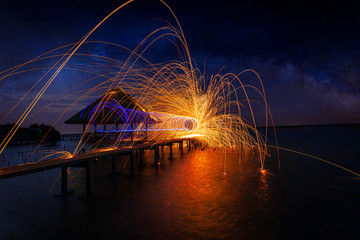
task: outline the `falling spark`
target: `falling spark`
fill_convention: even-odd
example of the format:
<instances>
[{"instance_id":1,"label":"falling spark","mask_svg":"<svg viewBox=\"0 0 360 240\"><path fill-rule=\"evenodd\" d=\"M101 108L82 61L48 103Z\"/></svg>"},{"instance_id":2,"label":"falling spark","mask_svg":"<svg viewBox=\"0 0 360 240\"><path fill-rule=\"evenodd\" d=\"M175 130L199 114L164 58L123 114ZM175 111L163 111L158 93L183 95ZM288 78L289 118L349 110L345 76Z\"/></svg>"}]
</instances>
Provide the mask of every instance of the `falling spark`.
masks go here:
<instances>
[{"instance_id":1,"label":"falling spark","mask_svg":"<svg viewBox=\"0 0 360 240\"><path fill-rule=\"evenodd\" d=\"M48 52L32 60L2 72L0 76L0 80L21 73L45 68L46 73L13 108L17 107L35 86L40 85L41 79L48 79L20 117L14 127L0 144L0 153L4 150L20 126L33 110L35 106L63 68L94 74L96 78L105 78L105 80L91 88L81 91L82 95L67 107L54 122L55 125L64 114L70 111L75 104L99 91L106 92L100 103L93 108L88 121L99 126L107 123L108 119L115 114L125 118L126 122L121 130L125 135L130 133L141 138L146 131L148 141L159 141L177 138L193 138L203 146L229 148L237 148L244 152L250 152L256 154L260 161L260 166L263 171L267 148L267 129L264 137L256 128L257 124L253 110L255 104L263 105L266 127L272 118L266 99L265 91L260 76L253 70L249 69L237 74L231 73L217 74L208 78L199 70L191 56L186 39L180 24L173 11L165 2L161 1L173 15L177 25L176 27L169 23L151 32L133 51L116 44L104 42L87 42L88 37L108 19L120 9L133 1L131 0L118 7L108 15L77 42ZM165 63L152 63L144 57L146 52L151 51L151 47L160 39L169 39L171 43L175 43L180 55L179 60L169 61ZM100 140L94 143L90 143L95 133L91 131L91 124L87 124L83 135L73 153L62 153L65 157L69 158L77 154L87 146L95 151L110 151L123 145L124 135L120 135L109 148L102 148L102 142L110 133L105 131ZM117 47L128 52L129 56L125 59L118 59L80 52L80 45L100 43ZM142 111L128 111L114 101L112 97L115 88L123 89L127 94L135 99L145 107ZM260 88L245 83L239 78L245 73L254 73ZM130 124L136 119L142 119L151 118L157 120L149 124L139 124L135 127ZM257 91L259 100L250 99L248 89ZM87 64L71 64L70 58L75 58ZM247 122L242 116L242 111L250 112L250 118ZM34 68L24 68L36 63L40 64ZM63 49L65 53L60 54L56 51ZM48 62L52 59L56 60L54 64ZM109 128L114 128L115 123L110 124ZM100 122L96 122L100 115Z\"/></svg>"}]
</instances>

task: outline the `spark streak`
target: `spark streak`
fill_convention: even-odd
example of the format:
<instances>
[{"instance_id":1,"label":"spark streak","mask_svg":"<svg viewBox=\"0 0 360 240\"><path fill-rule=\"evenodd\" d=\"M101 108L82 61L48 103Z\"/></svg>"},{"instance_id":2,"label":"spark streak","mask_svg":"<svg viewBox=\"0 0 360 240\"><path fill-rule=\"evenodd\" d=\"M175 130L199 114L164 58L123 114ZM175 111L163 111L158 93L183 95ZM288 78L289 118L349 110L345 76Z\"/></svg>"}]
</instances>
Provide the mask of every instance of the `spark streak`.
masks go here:
<instances>
[{"instance_id":1,"label":"spark streak","mask_svg":"<svg viewBox=\"0 0 360 240\"><path fill-rule=\"evenodd\" d=\"M21 69L28 64L55 59L55 63L36 67L35 69L46 69L46 73L42 77L34 86L39 84L51 71L55 71L45 83L0 145L0 154L19 128L63 68L77 71L91 73L106 80L87 90L79 91L83 93L78 99L67 107L54 122L55 124L64 113L68 112L75 103L100 90L105 90L106 95L91 109L88 119L88 123L83 136L72 155L78 154L95 133L91 131L91 124L97 125L106 124L110 118L115 117L111 127L116 124L117 119L121 119L125 124L116 132L147 131L149 140L158 141L166 139L192 137L202 144L211 147L238 148L249 152L255 149L260 160L261 169L263 169L267 148L266 144L267 132L263 137L256 128L256 121L253 111L253 105L258 103L263 106L266 127L271 119L271 113L266 100L265 90L260 77L255 71L250 69L237 74L229 73L221 75L217 74L209 79L195 67L196 63L191 57L187 42L180 24L174 12L165 2L160 1L170 10L177 24L177 28L167 22L165 26L159 28L150 33L134 50L129 50L129 55L125 60L117 59L79 52L80 46L95 42L86 42L89 36L109 18L120 9L134 0L130 0L121 5L109 14L76 43L68 45L64 54L59 54L54 50L40 56L30 61L2 73L1 79L20 73L35 70L31 69L25 70ZM179 53L179 60L170 61L165 63L152 63L144 56L159 39L167 39L176 46ZM123 108L121 104L112 98L112 91L115 87L123 89L146 108L141 110ZM251 72L257 77L260 88L242 82L240 76L245 72ZM87 64L69 65L69 60L74 57L81 59ZM250 99L248 89L257 89L259 100ZM123 135L114 142L112 147L118 147L127 135ZM245 108L250 114L249 124L241 115ZM127 48L114 44L110 45L125 49ZM107 132L105 130L102 139L106 137ZM24 97L34 88L33 86ZM13 107L18 106L22 100ZM240 103L245 99L245 104ZM100 145L100 141L94 145ZM111 44L104 42L100 42L104 44Z\"/></svg>"}]
</instances>

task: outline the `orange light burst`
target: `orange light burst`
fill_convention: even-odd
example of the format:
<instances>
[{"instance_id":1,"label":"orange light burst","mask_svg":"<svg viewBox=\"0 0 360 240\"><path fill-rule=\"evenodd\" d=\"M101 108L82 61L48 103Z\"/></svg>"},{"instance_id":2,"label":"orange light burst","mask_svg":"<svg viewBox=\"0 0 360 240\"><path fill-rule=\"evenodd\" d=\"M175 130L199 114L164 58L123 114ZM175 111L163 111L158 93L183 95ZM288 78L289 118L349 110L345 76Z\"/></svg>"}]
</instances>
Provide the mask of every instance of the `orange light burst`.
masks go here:
<instances>
[{"instance_id":1,"label":"orange light burst","mask_svg":"<svg viewBox=\"0 0 360 240\"><path fill-rule=\"evenodd\" d=\"M26 118L37 114L52 104L48 104L39 110L34 112L34 108L61 71L65 69L94 75L93 77L85 80L59 98L55 103L72 94L77 96L54 121L53 126L79 102L83 101L98 92L107 93L101 101L106 104L115 92L110 91L116 87L123 89L145 107L144 111L157 121L149 126L138 124L132 131L137 132L147 132L147 139L157 141L175 138L194 138L204 146L225 148L226 155L226 148L239 150L239 164L243 155L253 153L260 158L260 167L259 172L263 177L271 173L264 168L264 161L267 156L268 147L273 147L278 151L283 150L313 158L332 165L354 174L359 177L359 174L344 167L314 156L289 149L281 148L267 145L268 125L274 125L270 109L267 103L265 90L261 79L257 72L251 69L244 70L238 74L229 73L223 74L217 74L208 78L199 70L191 56L186 39L180 24L173 11L164 1L160 0L171 12L176 22L176 27L167 22L165 26L159 28L148 34L136 48L132 50L118 44L101 41L87 41L91 34L115 13L134 0L130 0L121 5L109 14L77 42L60 47L45 53L31 60L4 71L0 72L0 81L13 76L34 71L45 70L44 74L26 93L0 121L2 122L28 97L35 92L30 104L26 106L24 110L14 126L0 143L1 154ZM102 148L102 140L106 140L107 134L103 134L99 141L92 144L88 144L95 132L90 132L91 124L87 124L83 135L73 153L62 151L50 151L45 158L57 155L66 158L71 158L85 148L92 149L96 152L115 150L124 141L120 137L112 143L112 147ZM146 52L151 51L151 47L160 39L166 39L176 46L179 54L179 60L154 64L144 57ZM118 52L128 52L128 58L117 59L80 51L83 45L91 46L97 44L102 44L117 48ZM258 122L254 115L254 105L260 105L264 108L265 128L265 135L260 134L256 127ZM245 73L253 73L258 81L258 87L243 82L240 77ZM258 99L250 99L248 92L250 90L257 93ZM100 104L89 122L97 118L96 113L101 113ZM251 117L246 122L242 115L245 109ZM84 64L73 64L68 61L74 58ZM102 79L101 83L96 85L92 81ZM99 124L106 124L105 117ZM126 126L119 130L128 131ZM83 87L88 84L94 87ZM40 88L38 92L34 90Z\"/></svg>"},{"instance_id":2,"label":"orange light burst","mask_svg":"<svg viewBox=\"0 0 360 240\"><path fill-rule=\"evenodd\" d=\"M2 73L0 80L13 75L32 70L21 69L28 64L55 58L56 63L39 67L35 69L46 69L47 73L33 86L40 84L40 80L44 78L49 78L20 117L14 127L0 144L0 153L5 149L12 137L62 69L67 69L94 74L95 78L99 77L107 79L89 89L84 90L81 96L70 104L54 122L54 124L78 102L98 91L103 91L107 92L102 99L103 105L99 104L94 110L93 116L89 119L90 123L97 119L104 105L109 101L114 93L112 89L116 87L123 89L132 97L146 107L146 112L157 121L149 126L138 124L132 131L147 131L149 140L157 141L176 138L194 138L202 144L211 147L237 148L256 153L260 159L261 169L263 169L267 150L267 129L264 137L256 128L257 124L253 111L254 104L261 104L264 108L264 115L266 126L272 118L266 99L265 91L260 77L255 71L250 69L237 74L230 73L213 75L209 79L199 70L191 56L185 36L177 18L172 10L165 2L161 1L173 15L177 25L176 27L168 23L150 33L133 51L119 45L105 42L86 42L89 36L111 16L124 6L132 2L131 0L118 7L101 21L76 43L68 45L63 55L51 51L23 64ZM175 44L180 56L178 60L154 64L143 56L159 39L170 39L171 44ZM79 52L80 46L95 43L107 44L128 51L129 55L127 59L117 59ZM90 131L92 124L87 124L82 138L72 154L64 153L67 158L80 152L95 133ZM259 88L243 83L239 76L246 72L253 73L258 80ZM98 151L110 151L116 148L97 148L106 137L105 133L99 141L90 146ZM75 57L81 59L87 64L70 66L69 60ZM251 100L248 94L249 89L257 91L260 100ZM248 123L241 116L245 108L251 114ZM123 138L118 138L112 145L116 147L122 144ZM106 124L106 117L99 124ZM53 70L54 74L48 76ZM123 131L127 130L124 126Z\"/></svg>"}]
</instances>

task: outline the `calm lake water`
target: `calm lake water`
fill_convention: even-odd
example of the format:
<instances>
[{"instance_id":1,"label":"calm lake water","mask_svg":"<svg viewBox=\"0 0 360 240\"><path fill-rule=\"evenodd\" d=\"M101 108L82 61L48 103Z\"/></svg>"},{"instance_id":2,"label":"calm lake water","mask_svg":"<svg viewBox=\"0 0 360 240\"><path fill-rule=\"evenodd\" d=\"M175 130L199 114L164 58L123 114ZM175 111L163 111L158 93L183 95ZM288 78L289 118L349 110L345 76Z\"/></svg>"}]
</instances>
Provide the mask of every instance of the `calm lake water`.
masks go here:
<instances>
[{"instance_id":1,"label":"calm lake water","mask_svg":"<svg viewBox=\"0 0 360 240\"><path fill-rule=\"evenodd\" d=\"M16 178L0 180L0 239L183 239L359 239L358 227L360 210L360 179L345 171L317 160L287 152L280 152L281 166L279 170L275 151L270 151L272 157L267 160L266 167L273 173L263 176L257 173L259 166L259 160L243 156L239 162L238 152L226 151L226 159L222 149L195 149L182 155L176 150L172 161L168 159L169 154L166 149L160 168L151 166L153 159L152 153L148 153L145 160L146 164L141 170L137 168L135 178L126 177L129 171L124 159L118 161L118 170L122 175L110 177L110 161L96 161L93 173L93 196L89 199L85 199L85 175L82 169L74 168L70 169L69 186L75 193L64 198L52 196L60 193L60 182L55 183L60 171L58 169ZM279 146L314 155L341 165L355 171L360 172L359 126L343 126L336 127L281 128L277 129ZM24 162L22 152L30 151L33 145L9 147L0 157L0 167ZM56 148L61 149L74 147L75 142L63 142ZM223 174L226 161L226 175ZM53 190L49 192L55 182Z\"/></svg>"}]
</instances>

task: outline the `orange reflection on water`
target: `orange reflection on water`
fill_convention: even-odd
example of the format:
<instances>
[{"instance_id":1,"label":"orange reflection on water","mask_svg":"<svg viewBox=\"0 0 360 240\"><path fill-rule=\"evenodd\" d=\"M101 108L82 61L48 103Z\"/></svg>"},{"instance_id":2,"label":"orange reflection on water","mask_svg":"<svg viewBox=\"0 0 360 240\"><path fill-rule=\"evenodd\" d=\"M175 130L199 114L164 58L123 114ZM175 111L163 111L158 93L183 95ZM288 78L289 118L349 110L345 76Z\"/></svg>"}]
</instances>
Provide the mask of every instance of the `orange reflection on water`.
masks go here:
<instances>
[{"instance_id":1,"label":"orange reflection on water","mask_svg":"<svg viewBox=\"0 0 360 240\"><path fill-rule=\"evenodd\" d=\"M259 169L259 180L258 187L256 192L258 199L260 199L264 201L269 200L271 197L271 190L269 182L272 176L274 176L269 170L263 169Z\"/></svg>"},{"instance_id":2,"label":"orange reflection on water","mask_svg":"<svg viewBox=\"0 0 360 240\"><path fill-rule=\"evenodd\" d=\"M228 191L234 185L232 180L227 180L228 176L223 174L223 169L220 165L220 161L222 153L222 149L213 150L208 148L202 151L196 148L182 159L186 164L180 166L176 174L172 176L170 181L176 182L176 191L171 191L172 195L168 204L171 206L176 206L177 211L176 216L182 215L184 220L176 219L183 225L196 225L198 231L209 231L215 228L226 228L228 219L226 219L228 213L225 206L232 202L238 201L235 196L229 196ZM238 169L240 167L235 159L235 163ZM230 172L228 175L233 176ZM188 222L190 218L192 222ZM185 218L187 222L185 223Z\"/></svg>"}]
</instances>

